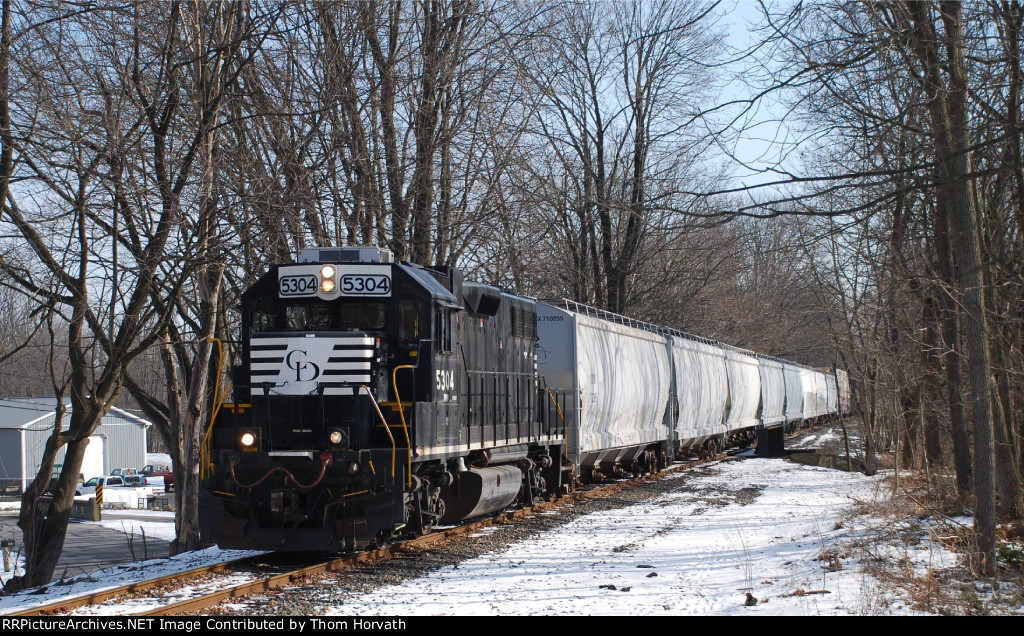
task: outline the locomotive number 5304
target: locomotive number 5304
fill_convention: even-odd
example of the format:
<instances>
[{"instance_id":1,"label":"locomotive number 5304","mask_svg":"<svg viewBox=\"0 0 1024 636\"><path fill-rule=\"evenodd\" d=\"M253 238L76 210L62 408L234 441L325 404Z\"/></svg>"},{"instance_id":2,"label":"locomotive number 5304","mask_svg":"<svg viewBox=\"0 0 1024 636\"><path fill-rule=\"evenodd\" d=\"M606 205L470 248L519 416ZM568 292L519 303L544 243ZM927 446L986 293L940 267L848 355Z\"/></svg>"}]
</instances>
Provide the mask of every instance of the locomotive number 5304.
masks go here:
<instances>
[{"instance_id":1,"label":"locomotive number 5304","mask_svg":"<svg viewBox=\"0 0 1024 636\"><path fill-rule=\"evenodd\" d=\"M279 290L281 296L307 296L316 294L318 285L317 278L312 275L295 275L282 277L279 282Z\"/></svg>"},{"instance_id":2,"label":"locomotive number 5304","mask_svg":"<svg viewBox=\"0 0 1024 636\"><path fill-rule=\"evenodd\" d=\"M386 275L365 275L352 274L342 276L341 281L341 291L343 295L356 295L389 296L391 290L390 277Z\"/></svg>"}]
</instances>

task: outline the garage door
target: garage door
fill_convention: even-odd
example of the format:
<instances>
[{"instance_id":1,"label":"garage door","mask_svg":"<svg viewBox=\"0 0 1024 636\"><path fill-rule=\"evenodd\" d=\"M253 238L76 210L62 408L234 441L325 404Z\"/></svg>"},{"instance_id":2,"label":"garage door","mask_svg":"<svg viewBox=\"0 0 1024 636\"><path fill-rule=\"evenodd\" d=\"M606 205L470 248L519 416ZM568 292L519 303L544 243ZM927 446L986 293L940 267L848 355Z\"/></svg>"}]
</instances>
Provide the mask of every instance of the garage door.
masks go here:
<instances>
[{"instance_id":1,"label":"garage door","mask_svg":"<svg viewBox=\"0 0 1024 636\"><path fill-rule=\"evenodd\" d=\"M86 480L95 476L100 476L105 474L104 465L104 438L100 435L92 435L86 448L81 471Z\"/></svg>"}]
</instances>

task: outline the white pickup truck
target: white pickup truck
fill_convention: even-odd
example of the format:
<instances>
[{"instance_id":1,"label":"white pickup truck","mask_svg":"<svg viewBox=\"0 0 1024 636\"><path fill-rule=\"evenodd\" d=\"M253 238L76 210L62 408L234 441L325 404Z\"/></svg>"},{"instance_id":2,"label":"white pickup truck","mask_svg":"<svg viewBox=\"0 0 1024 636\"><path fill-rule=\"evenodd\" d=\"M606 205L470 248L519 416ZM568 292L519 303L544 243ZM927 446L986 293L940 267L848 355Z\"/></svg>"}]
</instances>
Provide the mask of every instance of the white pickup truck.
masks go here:
<instances>
[{"instance_id":1,"label":"white pickup truck","mask_svg":"<svg viewBox=\"0 0 1024 636\"><path fill-rule=\"evenodd\" d=\"M154 487L137 482L133 484L125 481L133 477L141 479L141 476L123 475L108 475L91 478L77 489L81 496L87 498L96 497L96 488L99 483L103 485L103 505L118 504L133 508L137 508L154 495Z\"/></svg>"},{"instance_id":2,"label":"white pickup truck","mask_svg":"<svg viewBox=\"0 0 1024 636\"><path fill-rule=\"evenodd\" d=\"M147 486L152 487L154 493L162 494L166 491L164 476L151 474L147 471L151 470L153 466L147 466L140 471L135 468L118 468L111 471L110 476L119 476L123 478L126 485L137 487Z\"/></svg>"}]
</instances>

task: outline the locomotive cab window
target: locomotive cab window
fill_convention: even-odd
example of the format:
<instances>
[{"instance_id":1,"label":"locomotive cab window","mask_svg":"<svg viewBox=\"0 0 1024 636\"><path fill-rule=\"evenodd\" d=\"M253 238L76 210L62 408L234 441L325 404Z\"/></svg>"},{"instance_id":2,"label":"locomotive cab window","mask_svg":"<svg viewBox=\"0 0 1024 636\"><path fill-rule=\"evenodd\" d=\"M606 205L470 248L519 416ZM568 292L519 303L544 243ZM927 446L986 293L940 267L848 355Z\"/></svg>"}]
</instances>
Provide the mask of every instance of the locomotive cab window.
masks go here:
<instances>
[{"instance_id":1,"label":"locomotive cab window","mask_svg":"<svg viewBox=\"0 0 1024 636\"><path fill-rule=\"evenodd\" d=\"M332 318L330 306L322 304L295 304L286 307L285 312L287 330L294 331L326 330L332 328Z\"/></svg>"},{"instance_id":2,"label":"locomotive cab window","mask_svg":"<svg viewBox=\"0 0 1024 636\"><path fill-rule=\"evenodd\" d=\"M435 347L438 353L450 353L452 350L452 312L446 309L441 309L436 311L435 320Z\"/></svg>"},{"instance_id":3,"label":"locomotive cab window","mask_svg":"<svg viewBox=\"0 0 1024 636\"><path fill-rule=\"evenodd\" d=\"M253 310L250 325L251 333L259 333L271 331L275 330L276 322L275 315L272 309L265 307L258 307Z\"/></svg>"},{"instance_id":4,"label":"locomotive cab window","mask_svg":"<svg viewBox=\"0 0 1024 636\"><path fill-rule=\"evenodd\" d=\"M339 311L340 321L339 325L341 330L352 331L375 330L383 329L385 325L385 307L383 303L375 302L360 302L356 303L347 303L340 306Z\"/></svg>"},{"instance_id":5,"label":"locomotive cab window","mask_svg":"<svg viewBox=\"0 0 1024 636\"><path fill-rule=\"evenodd\" d=\"M398 330L400 340L404 342L415 342L421 337L420 312L420 304L413 301L401 301L398 306L398 319L399 325Z\"/></svg>"}]
</instances>

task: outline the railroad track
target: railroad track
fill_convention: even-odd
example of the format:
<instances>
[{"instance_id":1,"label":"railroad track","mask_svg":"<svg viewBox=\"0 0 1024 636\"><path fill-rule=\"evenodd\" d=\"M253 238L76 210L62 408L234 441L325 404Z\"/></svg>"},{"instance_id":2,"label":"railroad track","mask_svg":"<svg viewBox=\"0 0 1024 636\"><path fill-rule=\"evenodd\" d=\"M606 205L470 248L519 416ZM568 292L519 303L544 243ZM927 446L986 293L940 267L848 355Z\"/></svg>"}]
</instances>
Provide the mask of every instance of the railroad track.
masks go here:
<instances>
[{"instance_id":1,"label":"railroad track","mask_svg":"<svg viewBox=\"0 0 1024 636\"><path fill-rule=\"evenodd\" d=\"M432 546L480 532L491 526L512 524L521 519L592 499L606 498L640 483L724 458L730 454L723 454L715 458L678 463L654 475L622 480L571 493L551 502L544 502L532 507L490 516L451 528L441 528L421 537L395 542L376 550L345 555L341 557L311 564L297 564L282 560L282 554L260 555L200 568L69 599L7 615L12 616L53 616L103 614L105 604L116 604L118 613L125 615L125 605L129 603L138 607L138 612L130 611L131 616L169 616L199 614L224 602L303 584L324 575L364 568L389 559L409 557Z\"/></svg>"}]
</instances>

